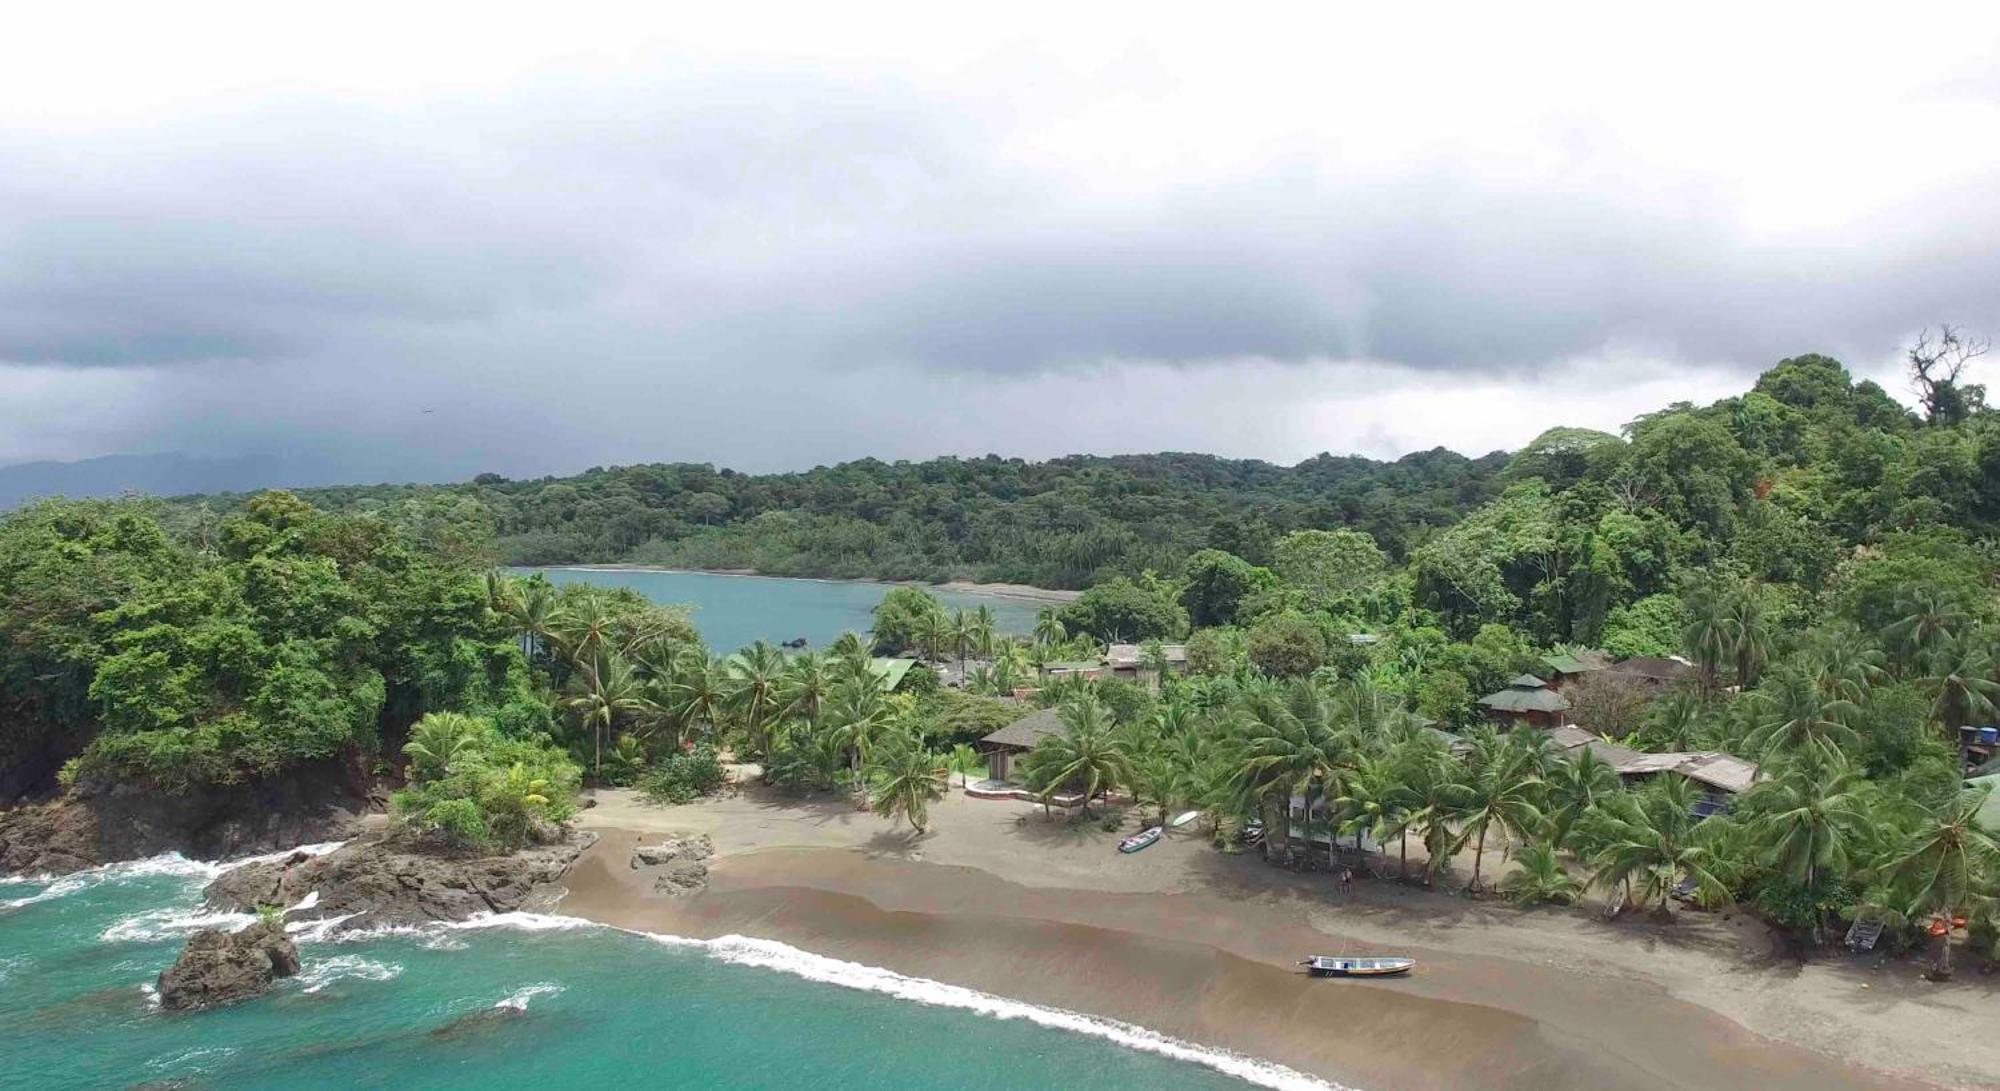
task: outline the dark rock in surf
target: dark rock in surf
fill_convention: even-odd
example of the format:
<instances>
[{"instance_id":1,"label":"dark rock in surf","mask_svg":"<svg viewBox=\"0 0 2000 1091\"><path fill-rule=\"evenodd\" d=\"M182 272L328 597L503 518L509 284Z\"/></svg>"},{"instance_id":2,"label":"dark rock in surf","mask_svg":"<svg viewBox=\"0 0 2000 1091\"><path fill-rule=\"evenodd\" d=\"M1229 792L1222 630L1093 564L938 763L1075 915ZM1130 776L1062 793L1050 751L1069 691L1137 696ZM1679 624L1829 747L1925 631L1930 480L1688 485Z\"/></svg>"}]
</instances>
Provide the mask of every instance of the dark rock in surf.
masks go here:
<instances>
[{"instance_id":1,"label":"dark rock in surf","mask_svg":"<svg viewBox=\"0 0 2000 1091\"><path fill-rule=\"evenodd\" d=\"M262 993L280 978L297 974L301 963L295 946L278 925L259 922L234 933L206 929L191 936L175 964L159 976L157 984L161 1006L172 1011L195 1011L229 1005Z\"/></svg>"},{"instance_id":2,"label":"dark rock in surf","mask_svg":"<svg viewBox=\"0 0 2000 1091\"><path fill-rule=\"evenodd\" d=\"M293 921L347 915L338 931L466 920L483 914L551 910L564 892L560 882L574 861L595 839L595 834L576 832L563 835L560 840L502 855L473 857L445 855L377 834L364 837L322 857L297 853L280 860L248 864L219 875L204 891L213 908L246 912L261 904L295 906L316 894L311 910L292 914Z\"/></svg>"}]
</instances>

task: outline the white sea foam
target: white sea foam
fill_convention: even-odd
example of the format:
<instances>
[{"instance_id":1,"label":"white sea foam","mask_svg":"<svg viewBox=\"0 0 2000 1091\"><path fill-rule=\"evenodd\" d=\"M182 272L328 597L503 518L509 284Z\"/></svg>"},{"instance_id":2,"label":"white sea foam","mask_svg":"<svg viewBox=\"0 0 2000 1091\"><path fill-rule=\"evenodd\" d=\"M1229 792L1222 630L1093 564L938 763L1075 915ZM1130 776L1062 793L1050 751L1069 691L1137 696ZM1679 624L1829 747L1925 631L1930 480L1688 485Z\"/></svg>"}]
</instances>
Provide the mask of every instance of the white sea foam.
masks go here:
<instances>
[{"instance_id":1,"label":"white sea foam","mask_svg":"<svg viewBox=\"0 0 2000 1091\"><path fill-rule=\"evenodd\" d=\"M65 896L108 881L155 876L170 876L197 879L210 879L244 865L285 859L295 853L304 853L310 856L326 855L347 843L343 841L311 844L276 852L224 861L204 861L192 860L177 852L170 852L143 859L120 862L83 870L60 877L46 875L5 877L8 881L51 884L40 892L24 898L0 901L0 908L8 909Z\"/></svg>"},{"instance_id":2,"label":"white sea foam","mask_svg":"<svg viewBox=\"0 0 2000 1091\"><path fill-rule=\"evenodd\" d=\"M209 1047L191 1049L172 1055L153 1059L146 1062L148 1068L161 1071L177 1070L177 1074L184 1075L200 1073L208 1069L207 1061L224 1059L239 1052L235 1047Z\"/></svg>"},{"instance_id":3,"label":"white sea foam","mask_svg":"<svg viewBox=\"0 0 2000 1091\"><path fill-rule=\"evenodd\" d=\"M30 882L46 881L50 884L34 894L12 899L0 900L0 910L14 910L30 905L59 898L86 888L89 884L84 880L72 876L59 879L47 880L26 880Z\"/></svg>"},{"instance_id":4,"label":"white sea foam","mask_svg":"<svg viewBox=\"0 0 2000 1091\"><path fill-rule=\"evenodd\" d=\"M210 911L200 908L171 908L145 911L117 920L99 935L100 941L116 943L150 943L185 936L203 929L236 930L254 921L255 917L249 914Z\"/></svg>"},{"instance_id":5,"label":"white sea foam","mask_svg":"<svg viewBox=\"0 0 2000 1091\"><path fill-rule=\"evenodd\" d=\"M284 913L288 915L292 913L305 911L316 907L319 901L319 893L316 889L306 895L297 903L285 909Z\"/></svg>"},{"instance_id":6,"label":"white sea foam","mask_svg":"<svg viewBox=\"0 0 2000 1091\"><path fill-rule=\"evenodd\" d=\"M403 968L400 964L387 963L350 955L341 955L322 960L314 960L303 966L296 980L306 994L316 993L329 985L343 980L388 981L400 975Z\"/></svg>"},{"instance_id":7,"label":"white sea foam","mask_svg":"<svg viewBox=\"0 0 2000 1091\"><path fill-rule=\"evenodd\" d=\"M705 941L660 933L634 932L664 946L703 950L709 957L732 964L779 971L826 984L881 994L912 1002L964 1010L996 1019L1019 1019L1045 1027L1098 1038L1129 1048L1209 1068L1262 1087L1291 1091L1346 1091L1340 1086L1286 1066L1180 1040L1137 1025L1061 1009L1040 1006L872 966L829 958L774 941L731 935ZM444 927L454 930L498 928L534 932L565 931L599 926L583 919L549 914L509 913L483 916Z\"/></svg>"},{"instance_id":8,"label":"white sea foam","mask_svg":"<svg viewBox=\"0 0 2000 1091\"><path fill-rule=\"evenodd\" d=\"M525 1011L532 1000L537 996L559 994L565 990L562 986L552 983L539 983L521 988L494 1004L495 1009L519 1011Z\"/></svg>"},{"instance_id":9,"label":"white sea foam","mask_svg":"<svg viewBox=\"0 0 2000 1091\"><path fill-rule=\"evenodd\" d=\"M1042 1026L1109 1040L1125 1047L1207 1067L1265 1088L1323 1090L1339 1086L1276 1063L1182 1041L1140 1026L1056 1008L1042 1007L928 979L905 976L883 968L824 957L774 941L731 935L707 942L711 957L729 963L770 969L833 985L878 993L926 1005L956 1008L999 1019L1021 1019Z\"/></svg>"}]
</instances>

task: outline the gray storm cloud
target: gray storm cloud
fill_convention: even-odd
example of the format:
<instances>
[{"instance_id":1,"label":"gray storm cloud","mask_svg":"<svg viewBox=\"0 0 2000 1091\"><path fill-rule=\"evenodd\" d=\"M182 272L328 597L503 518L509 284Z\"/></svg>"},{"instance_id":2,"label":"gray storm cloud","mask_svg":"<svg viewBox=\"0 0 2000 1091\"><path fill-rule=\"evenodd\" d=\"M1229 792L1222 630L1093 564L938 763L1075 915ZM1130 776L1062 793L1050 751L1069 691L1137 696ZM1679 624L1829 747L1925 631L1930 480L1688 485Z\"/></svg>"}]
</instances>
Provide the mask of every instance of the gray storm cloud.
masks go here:
<instances>
[{"instance_id":1,"label":"gray storm cloud","mask_svg":"<svg viewBox=\"0 0 2000 1091\"><path fill-rule=\"evenodd\" d=\"M1284 366L1339 382L1329 368L1369 367L1376 383L1505 377L1554 381L1574 368L1679 364L1745 377L1785 354L1827 350L1872 363L1929 321L2000 325L2000 178L1876 213L1819 238L1758 239L1696 178L1629 170L1560 187L1494 181L1462 157L1353 177L1306 161L1247 164L1233 175L1111 201L1005 153L1003 122L966 104L888 82L735 72L586 90L523 89L509 99L388 111L300 99L177 118L142 130L0 136L0 384L13 372L13 458L178 446L265 449L279 445L392 454L440 475L496 464L518 472L660 456L777 467L866 453L922 454L980 443L1033 455L1100 446L1181 448L1254 442L1159 393L1162 384L1254 373L1280 398ZM39 418L66 375L97 370L102 416L58 428ZM1030 397L1064 384L1123 395L1150 430ZM1376 451L1390 432L1323 440ZM995 415L966 414L965 399L986 399ZM1422 427L1391 433L1426 446Z\"/></svg>"}]
</instances>

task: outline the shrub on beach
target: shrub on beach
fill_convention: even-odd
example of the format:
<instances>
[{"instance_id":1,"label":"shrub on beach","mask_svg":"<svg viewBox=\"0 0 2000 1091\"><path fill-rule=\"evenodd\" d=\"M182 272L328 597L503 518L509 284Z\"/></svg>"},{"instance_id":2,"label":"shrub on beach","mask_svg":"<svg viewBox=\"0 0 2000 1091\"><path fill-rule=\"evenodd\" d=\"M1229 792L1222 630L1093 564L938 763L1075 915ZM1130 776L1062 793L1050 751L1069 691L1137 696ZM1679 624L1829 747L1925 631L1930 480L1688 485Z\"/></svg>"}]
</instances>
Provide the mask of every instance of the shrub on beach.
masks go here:
<instances>
[{"instance_id":1,"label":"shrub on beach","mask_svg":"<svg viewBox=\"0 0 2000 1091\"><path fill-rule=\"evenodd\" d=\"M713 747L701 746L690 752L671 754L659 760L639 779L639 793L646 801L659 805L678 805L690 803L719 789L726 782L726 775Z\"/></svg>"},{"instance_id":2,"label":"shrub on beach","mask_svg":"<svg viewBox=\"0 0 2000 1091\"><path fill-rule=\"evenodd\" d=\"M417 722L404 749L410 761L408 786L392 796L392 817L400 828L458 849L513 850L537 839L572 816L581 774L579 767L561 752L534 741L503 738L486 718L439 712Z\"/></svg>"}]
</instances>

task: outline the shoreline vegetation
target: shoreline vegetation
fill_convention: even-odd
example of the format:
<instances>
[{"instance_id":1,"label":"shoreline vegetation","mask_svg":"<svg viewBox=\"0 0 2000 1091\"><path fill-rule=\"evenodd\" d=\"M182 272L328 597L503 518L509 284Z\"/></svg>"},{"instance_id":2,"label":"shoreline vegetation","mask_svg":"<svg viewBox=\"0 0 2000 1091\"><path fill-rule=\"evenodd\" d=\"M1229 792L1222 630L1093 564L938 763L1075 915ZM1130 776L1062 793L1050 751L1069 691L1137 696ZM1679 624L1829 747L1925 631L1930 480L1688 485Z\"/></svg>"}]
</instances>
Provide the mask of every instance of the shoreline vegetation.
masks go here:
<instances>
[{"instance_id":1,"label":"shoreline vegetation","mask_svg":"<svg viewBox=\"0 0 2000 1091\"><path fill-rule=\"evenodd\" d=\"M248 845L286 822L313 829L355 798L388 799L397 830L451 852L497 854L544 842L571 822L636 834L666 818L715 842L714 886L683 901L632 896L603 854L578 865L575 912L786 936L799 946L1112 1017L1379 1087L1883 1086L1826 1058L1965 1086L2000 1070L1984 1023L2000 948L2000 837L1990 805L2000 758L2000 416L1920 343L1911 356L1921 416L1820 355L1781 360L1743 396L1641 416L1617 435L1556 427L1510 458L1281 468L1192 457L868 464L762 478L692 467L633 467L560 483L481 479L456 490L267 492L221 513L201 503L48 502L0 517L0 805L0 870L73 871L127 851L103 832L139 826L163 845ZM710 646L688 616L627 589L511 577L492 565L557 525L551 554L613 559L651 541L674 567L1008 577L1083 591L1037 610L1033 636L1001 633L991 604L952 609L922 584L885 584L868 626L814 649ZM1407 985L1307 986L1283 964L1317 953L1415 953L1425 960ZM1208 833L1120 856L1114 838L1186 809ZM1845 955L1842 938L1872 929L1873 954ZM1303 871L1370 872L1355 888Z\"/></svg>"},{"instance_id":2,"label":"shoreline vegetation","mask_svg":"<svg viewBox=\"0 0 2000 1091\"><path fill-rule=\"evenodd\" d=\"M722 576L890 587L914 587L931 591L972 595L1011 600L1042 605L1066 605L1081 597L1082 591L1045 588L1009 583L989 583L958 579L934 583L911 580L777 575L744 568L725 568L707 569L624 563L594 563L590 564L556 564L520 567L562 571L651 572L691 575Z\"/></svg>"}]
</instances>

